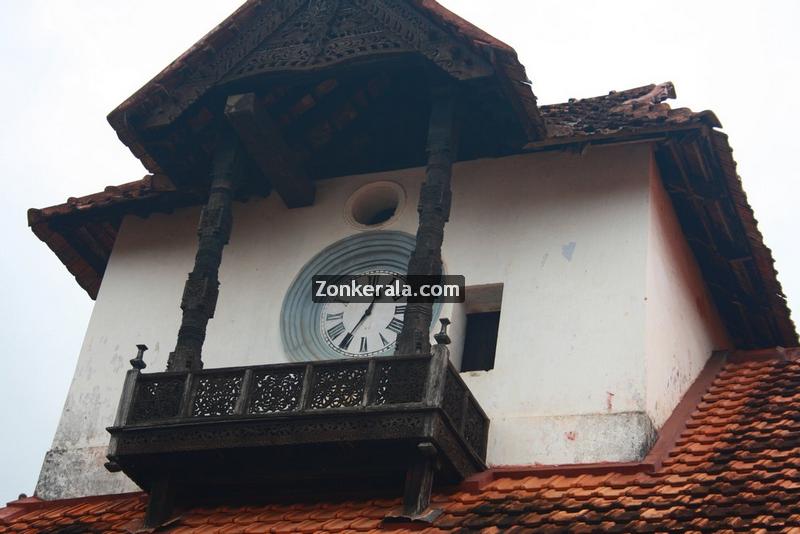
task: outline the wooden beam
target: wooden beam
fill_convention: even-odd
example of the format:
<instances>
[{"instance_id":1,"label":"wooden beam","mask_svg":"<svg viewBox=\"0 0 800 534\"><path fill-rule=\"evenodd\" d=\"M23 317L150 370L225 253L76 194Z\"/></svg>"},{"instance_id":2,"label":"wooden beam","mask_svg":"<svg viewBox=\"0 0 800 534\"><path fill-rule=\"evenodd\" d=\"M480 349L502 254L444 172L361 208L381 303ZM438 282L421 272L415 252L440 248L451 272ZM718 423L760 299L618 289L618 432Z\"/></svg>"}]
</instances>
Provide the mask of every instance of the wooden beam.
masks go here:
<instances>
[{"instance_id":1,"label":"wooden beam","mask_svg":"<svg viewBox=\"0 0 800 534\"><path fill-rule=\"evenodd\" d=\"M248 153L265 177L270 181L289 209L313 205L315 194L315 185L306 173L298 157L285 141L278 124L269 114L265 107L254 93L248 93L228 96L225 108L225 116L236 132Z\"/></svg>"}]
</instances>

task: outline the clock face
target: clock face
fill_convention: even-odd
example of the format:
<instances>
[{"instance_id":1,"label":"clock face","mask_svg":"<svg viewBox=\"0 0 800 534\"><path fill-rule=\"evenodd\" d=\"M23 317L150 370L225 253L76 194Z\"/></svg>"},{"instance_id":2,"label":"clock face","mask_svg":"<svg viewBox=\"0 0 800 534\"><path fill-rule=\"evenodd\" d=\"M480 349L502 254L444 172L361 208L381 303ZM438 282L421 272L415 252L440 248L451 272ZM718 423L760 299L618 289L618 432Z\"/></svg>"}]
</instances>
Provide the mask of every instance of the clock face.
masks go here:
<instances>
[{"instance_id":1,"label":"clock face","mask_svg":"<svg viewBox=\"0 0 800 534\"><path fill-rule=\"evenodd\" d=\"M404 300L382 297L371 302L348 302L340 300L333 300L321 305L319 322L321 335L330 349L345 356L356 357L371 356L383 353L394 348L397 337L402 329L406 305ZM399 273L383 270L371 270L357 275L356 280L360 282L379 275L383 282L392 278L403 279Z\"/></svg>"},{"instance_id":2,"label":"clock face","mask_svg":"<svg viewBox=\"0 0 800 534\"><path fill-rule=\"evenodd\" d=\"M373 356L389 356L394 354L396 339L403 326L405 298L394 301L391 297L384 296L374 302L352 302L332 300L324 302L314 302L312 278L316 275L345 275L352 272L355 276L381 276L381 284L397 276L402 280L415 244L415 236L403 232L380 230L357 234L333 243L315 255L302 268L288 289L281 310L281 335L286 356L289 360L298 362ZM442 304L436 302L433 307L433 322L437 319Z\"/></svg>"}]
</instances>

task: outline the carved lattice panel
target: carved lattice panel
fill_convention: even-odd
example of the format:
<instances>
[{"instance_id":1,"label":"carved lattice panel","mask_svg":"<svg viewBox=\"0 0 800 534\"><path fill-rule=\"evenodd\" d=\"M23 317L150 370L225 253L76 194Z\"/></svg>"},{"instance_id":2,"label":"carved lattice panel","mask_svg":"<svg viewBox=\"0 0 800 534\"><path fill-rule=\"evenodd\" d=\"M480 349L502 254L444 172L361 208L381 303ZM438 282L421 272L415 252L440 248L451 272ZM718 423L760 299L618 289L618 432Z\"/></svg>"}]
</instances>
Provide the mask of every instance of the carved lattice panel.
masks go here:
<instances>
[{"instance_id":1,"label":"carved lattice panel","mask_svg":"<svg viewBox=\"0 0 800 534\"><path fill-rule=\"evenodd\" d=\"M311 68L335 63L357 57L381 53L407 51L411 49L402 39L388 31L386 27L363 9L355 6L350 0L310 0L306 8L298 11L236 67L226 78L230 80L260 73L284 70Z\"/></svg>"},{"instance_id":2,"label":"carved lattice panel","mask_svg":"<svg viewBox=\"0 0 800 534\"><path fill-rule=\"evenodd\" d=\"M224 374L202 375L197 378L197 385L192 406L192 416L199 417L206 417L231 415L235 413L236 404L240 394L243 378L241 373L234 374Z\"/></svg>"},{"instance_id":3,"label":"carved lattice panel","mask_svg":"<svg viewBox=\"0 0 800 534\"><path fill-rule=\"evenodd\" d=\"M478 456L484 460L486 453L486 421L476 405L474 399L470 399L468 403L466 412L464 415L464 439Z\"/></svg>"},{"instance_id":4,"label":"carved lattice panel","mask_svg":"<svg viewBox=\"0 0 800 534\"><path fill-rule=\"evenodd\" d=\"M424 397L426 381L430 364L428 360L402 360L386 359L378 363L377 384L374 403L378 405L422 402Z\"/></svg>"},{"instance_id":5,"label":"carved lattice panel","mask_svg":"<svg viewBox=\"0 0 800 534\"><path fill-rule=\"evenodd\" d=\"M464 409L464 398L466 394L465 388L461 382L454 374L451 368L447 370L445 381L445 389L442 404L442 408L459 431L462 420Z\"/></svg>"},{"instance_id":6,"label":"carved lattice panel","mask_svg":"<svg viewBox=\"0 0 800 534\"><path fill-rule=\"evenodd\" d=\"M185 381L185 376L161 377L151 378L144 374L139 376L132 406L127 422L131 423L155 421L179 416L180 407Z\"/></svg>"},{"instance_id":7,"label":"carved lattice panel","mask_svg":"<svg viewBox=\"0 0 800 534\"><path fill-rule=\"evenodd\" d=\"M294 369L276 370L267 370L254 373L253 382L250 397L248 412L252 414L261 414L290 411L295 410L299 407L304 377L304 367L292 368Z\"/></svg>"},{"instance_id":8,"label":"carved lattice panel","mask_svg":"<svg viewBox=\"0 0 800 534\"><path fill-rule=\"evenodd\" d=\"M339 365L328 365L317 367L314 372L314 376L309 408L314 409L350 407L359 406L362 402L366 383L367 363L348 363Z\"/></svg>"},{"instance_id":9,"label":"carved lattice panel","mask_svg":"<svg viewBox=\"0 0 800 534\"><path fill-rule=\"evenodd\" d=\"M362 55L404 51L410 49L402 40L388 32L384 26L362 9L355 6L349 2L342 2L336 16L332 21L326 35L326 40L315 60L315 64L328 64Z\"/></svg>"}]
</instances>

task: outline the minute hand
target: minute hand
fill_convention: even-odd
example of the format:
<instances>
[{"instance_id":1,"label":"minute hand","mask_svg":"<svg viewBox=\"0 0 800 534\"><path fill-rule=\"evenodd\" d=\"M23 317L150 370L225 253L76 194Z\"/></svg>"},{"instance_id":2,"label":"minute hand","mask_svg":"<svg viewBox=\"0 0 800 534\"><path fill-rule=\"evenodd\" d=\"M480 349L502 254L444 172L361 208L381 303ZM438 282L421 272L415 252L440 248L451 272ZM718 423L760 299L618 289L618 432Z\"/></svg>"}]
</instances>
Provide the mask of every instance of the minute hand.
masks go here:
<instances>
[{"instance_id":1,"label":"minute hand","mask_svg":"<svg viewBox=\"0 0 800 534\"><path fill-rule=\"evenodd\" d=\"M362 316L359 320L350 331L350 335L352 335L363 322L371 313L375 303L375 297L372 301Z\"/></svg>"}]
</instances>

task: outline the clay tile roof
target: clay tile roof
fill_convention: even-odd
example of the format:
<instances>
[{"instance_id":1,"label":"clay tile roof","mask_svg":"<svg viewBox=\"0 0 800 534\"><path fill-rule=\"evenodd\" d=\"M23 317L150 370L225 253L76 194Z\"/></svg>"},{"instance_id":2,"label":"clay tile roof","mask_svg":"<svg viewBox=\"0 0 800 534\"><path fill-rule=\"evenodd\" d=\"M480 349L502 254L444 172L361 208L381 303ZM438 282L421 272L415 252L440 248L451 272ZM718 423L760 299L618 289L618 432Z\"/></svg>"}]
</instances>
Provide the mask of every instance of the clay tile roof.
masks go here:
<instances>
[{"instance_id":1,"label":"clay tile roof","mask_svg":"<svg viewBox=\"0 0 800 534\"><path fill-rule=\"evenodd\" d=\"M655 128L673 127L692 124L705 124L711 127L721 127L719 121L712 111L694 112L687 108L672 109L665 101L676 97L675 88L671 82L648 85L623 91L612 91L603 96L581 99L571 99L567 102L540 107L540 113L545 120L549 141L580 136L594 136L619 134L625 132L630 133Z\"/></svg>"},{"instance_id":2,"label":"clay tile roof","mask_svg":"<svg viewBox=\"0 0 800 534\"><path fill-rule=\"evenodd\" d=\"M51 249L92 298L96 297L123 216L129 214L145 215L154 211L168 211L177 207L198 203L204 194L189 190L177 190L165 175L148 175L141 179L115 186L107 186L103 191L81 197L70 197L65 203L41 209L28 209L28 223L35 235Z\"/></svg>"},{"instance_id":3,"label":"clay tile roof","mask_svg":"<svg viewBox=\"0 0 800 534\"><path fill-rule=\"evenodd\" d=\"M743 359L732 358L713 378L661 466L653 471L625 474L617 472L549 475L530 470L531 475L495 473L495 479L482 487L435 493L433 503L443 512L426 530L401 524L391 528L393 532L428 532L432 533L481 531L594 532L741 531L800 531L800 362L795 358L800 352L790 350ZM399 499L361 499L342 502L249 505L185 510L172 524L158 531L178 533L245 532L376 532L390 530L380 519L398 510ZM141 495L125 495L50 502L32 500L16 501L0 511L0 533L23 532L135 532L141 525L145 502Z\"/></svg>"},{"instance_id":4,"label":"clay tile roof","mask_svg":"<svg viewBox=\"0 0 800 534\"><path fill-rule=\"evenodd\" d=\"M107 185L102 192L95 193L81 197L69 197L65 203L42 209L29 209L28 214L29 224L33 225L43 219L112 206L124 202L154 197L166 193L175 191L175 187L171 183L167 177L159 175L148 175L141 179L119 185Z\"/></svg>"}]
</instances>

